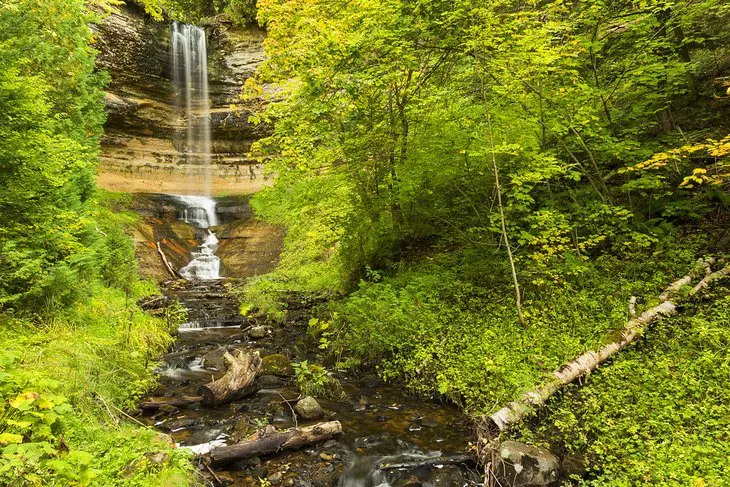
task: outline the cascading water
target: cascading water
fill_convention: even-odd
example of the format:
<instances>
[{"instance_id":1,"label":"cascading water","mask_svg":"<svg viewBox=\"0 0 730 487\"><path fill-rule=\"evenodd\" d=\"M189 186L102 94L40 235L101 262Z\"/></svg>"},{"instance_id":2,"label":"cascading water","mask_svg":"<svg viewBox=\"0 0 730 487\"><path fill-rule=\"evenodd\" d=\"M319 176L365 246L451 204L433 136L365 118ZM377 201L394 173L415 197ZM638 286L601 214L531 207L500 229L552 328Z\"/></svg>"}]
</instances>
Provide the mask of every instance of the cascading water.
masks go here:
<instances>
[{"instance_id":1,"label":"cascading water","mask_svg":"<svg viewBox=\"0 0 730 487\"><path fill-rule=\"evenodd\" d=\"M203 237L203 243L192 252L192 260L179 271L183 277L190 280L199 279L216 279L220 277L220 259L214 254L218 244L218 239L209 228L217 224L215 209L216 203L212 198L203 196L190 196L180 195L175 197L183 207L179 214L180 219L195 226Z\"/></svg>"},{"instance_id":2,"label":"cascading water","mask_svg":"<svg viewBox=\"0 0 730 487\"><path fill-rule=\"evenodd\" d=\"M215 202L211 196L212 192L211 159L211 138L206 35L203 29L190 25L173 22L171 32L172 78L178 93L177 102L179 111L184 113L187 126L186 135L185 158L189 168L198 168L202 174L201 193L206 196L176 196L184 206L179 218L202 230L202 243L192 254L192 261L180 270L180 274L187 279L215 279L220 277L220 259L214 255L219 240L209 228L216 225Z\"/></svg>"},{"instance_id":3,"label":"cascading water","mask_svg":"<svg viewBox=\"0 0 730 487\"><path fill-rule=\"evenodd\" d=\"M208 77L207 48L205 30L192 25L173 22L171 32L172 79L177 92L177 104L179 112L184 115L187 127L186 132L185 158L190 172L198 173L202 176L201 193L205 195L212 195L211 152L211 134Z\"/></svg>"}]
</instances>

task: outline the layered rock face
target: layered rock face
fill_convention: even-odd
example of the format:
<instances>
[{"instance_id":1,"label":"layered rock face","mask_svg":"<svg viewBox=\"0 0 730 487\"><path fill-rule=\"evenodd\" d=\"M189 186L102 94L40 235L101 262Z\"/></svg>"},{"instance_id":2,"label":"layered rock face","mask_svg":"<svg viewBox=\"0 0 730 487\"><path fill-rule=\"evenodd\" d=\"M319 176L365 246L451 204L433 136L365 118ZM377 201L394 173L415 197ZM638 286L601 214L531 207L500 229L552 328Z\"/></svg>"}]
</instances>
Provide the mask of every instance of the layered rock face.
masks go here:
<instances>
[{"instance_id":1,"label":"layered rock face","mask_svg":"<svg viewBox=\"0 0 730 487\"><path fill-rule=\"evenodd\" d=\"M186 160L186 119L176 105L176 97L171 80L171 59L169 51L170 23L154 21L135 5L128 4L104 18L103 22L95 27L97 48L100 52L97 61L99 67L108 71L111 79L107 89L106 101L108 118L103 139L99 183L108 189L127 192L198 193L204 173L201 167ZM250 102L242 105L238 97L241 86L264 59L263 48L264 31L257 28L239 28L220 20L206 30L208 35L210 106L212 137L213 193L253 193L268 183L261 164L246 157L252 143L268 133L267 126L248 123L248 117L259 102Z\"/></svg>"},{"instance_id":2,"label":"layered rock face","mask_svg":"<svg viewBox=\"0 0 730 487\"><path fill-rule=\"evenodd\" d=\"M279 227L262 222L253 218L248 195L236 195L216 198L216 213L218 225L212 228L220 241L215 254L221 259L221 277L245 278L271 272L277 264L283 244L283 230ZM136 253L140 263L140 272L143 277L163 282L172 278L158 252L163 252L174 269L178 270L190 262L190 252L200 243L200 230L180 219L181 207L178 198L163 194L136 194L130 208L143 217L135 227L133 236L136 246Z\"/></svg>"}]
</instances>

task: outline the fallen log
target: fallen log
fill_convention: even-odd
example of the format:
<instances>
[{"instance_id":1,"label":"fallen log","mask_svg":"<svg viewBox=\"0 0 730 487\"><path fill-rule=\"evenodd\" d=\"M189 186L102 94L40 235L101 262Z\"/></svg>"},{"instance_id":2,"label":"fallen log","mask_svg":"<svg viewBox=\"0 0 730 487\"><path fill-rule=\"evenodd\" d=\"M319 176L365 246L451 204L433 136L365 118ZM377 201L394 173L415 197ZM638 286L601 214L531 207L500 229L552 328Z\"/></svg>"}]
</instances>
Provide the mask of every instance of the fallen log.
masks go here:
<instances>
[{"instance_id":1,"label":"fallen log","mask_svg":"<svg viewBox=\"0 0 730 487\"><path fill-rule=\"evenodd\" d=\"M182 276L175 270L166 257L162 249L159 241L158 240L157 245L157 250L163 262L169 273L175 278L182 278Z\"/></svg>"},{"instance_id":2,"label":"fallen log","mask_svg":"<svg viewBox=\"0 0 730 487\"><path fill-rule=\"evenodd\" d=\"M446 465L477 465L477 459L475 455L465 454L458 454L445 456L393 463L389 463L385 462L377 464L377 468L382 471L403 470L410 470L426 468L439 468Z\"/></svg>"},{"instance_id":3,"label":"fallen log","mask_svg":"<svg viewBox=\"0 0 730 487\"><path fill-rule=\"evenodd\" d=\"M286 450L295 450L311 444L327 440L342 433L342 427L340 421L331 421L274 434L260 439L247 441L232 445L215 448L208 454L211 465L215 467L228 464L243 459L274 454Z\"/></svg>"},{"instance_id":4,"label":"fallen log","mask_svg":"<svg viewBox=\"0 0 730 487\"><path fill-rule=\"evenodd\" d=\"M584 353L554 371L550 380L525 393L522 398L509 404L490 416L484 419L480 434L481 439L485 442L492 443L499 433L508 429L514 424L519 422L535 408L542 406L551 396L580 377L594 370L618 352L638 338L649 325L661 317L677 314L677 305L667 299L677 293L681 287L691 284L694 278L705 272L706 276L690 291L689 296L693 296L719 279L730 276L730 264L717 272L711 272L710 265L715 262L712 258L699 261L696 267L687 275L671 284L660 296L661 303L631 319L621 331L620 339L606 345L595 351L591 350Z\"/></svg>"},{"instance_id":5,"label":"fallen log","mask_svg":"<svg viewBox=\"0 0 730 487\"><path fill-rule=\"evenodd\" d=\"M257 352L247 351L236 351L234 356L227 351L223 354L223 359L227 366L227 371L221 378L200 387L199 392L202 397L202 405L208 407L215 407L256 393L260 388L255 382L261 366L261 359Z\"/></svg>"},{"instance_id":6,"label":"fallen log","mask_svg":"<svg viewBox=\"0 0 730 487\"><path fill-rule=\"evenodd\" d=\"M684 286L691 284L691 282L702 274L709 275L711 271L711 266L714 262L714 258L707 258L703 259L699 259L693 269L686 275L670 284L659 297L660 301L665 301L675 294Z\"/></svg>"},{"instance_id":7,"label":"fallen log","mask_svg":"<svg viewBox=\"0 0 730 487\"><path fill-rule=\"evenodd\" d=\"M163 309L167 306L169 299L167 296L161 295L153 296L144 300L139 301L138 304L140 308L147 311L152 310Z\"/></svg>"},{"instance_id":8,"label":"fallen log","mask_svg":"<svg viewBox=\"0 0 730 487\"><path fill-rule=\"evenodd\" d=\"M147 401L141 403L140 408L145 411L152 411L160 409L163 405L168 405L176 407L183 407L200 402L203 400L202 396L183 396L181 397Z\"/></svg>"}]
</instances>

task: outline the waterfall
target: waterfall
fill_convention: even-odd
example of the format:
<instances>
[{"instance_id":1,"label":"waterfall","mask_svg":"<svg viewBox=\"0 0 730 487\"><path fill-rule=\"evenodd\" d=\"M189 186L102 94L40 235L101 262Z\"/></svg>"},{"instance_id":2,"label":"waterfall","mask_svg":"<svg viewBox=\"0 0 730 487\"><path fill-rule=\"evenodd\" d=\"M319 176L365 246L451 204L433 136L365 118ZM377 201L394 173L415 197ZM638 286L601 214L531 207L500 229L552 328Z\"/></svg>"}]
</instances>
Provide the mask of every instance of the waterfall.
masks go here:
<instances>
[{"instance_id":1,"label":"waterfall","mask_svg":"<svg viewBox=\"0 0 730 487\"><path fill-rule=\"evenodd\" d=\"M183 207L179 215L180 219L195 226L202 243L192 253L192 260L179 271L182 276L190 280L220 278L220 259L214 254L219 240L209 228L218 224L215 209L216 204L212 194L210 107L208 81L207 49L205 31L198 27L173 21L171 31L172 79L177 92L177 106L180 113L184 111L186 123L186 134L185 157L189 170L197 165L202 173L201 196L176 196Z\"/></svg>"},{"instance_id":2,"label":"waterfall","mask_svg":"<svg viewBox=\"0 0 730 487\"><path fill-rule=\"evenodd\" d=\"M217 225L216 202L211 197L201 196L176 195L175 197L182 208L179 212L178 218L192 225L197 229L199 238L202 236L202 243L192 253L192 260L178 272L187 280L206 279L216 279L220 277L220 259L214 254L219 242L215 234L211 231L210 227Z\"/></svg>"},{"instance_id":3,"label":"waterfall","mask_svg":"<svg viewBox=\"0 0 730 487\"><path fill-rule=\"evenodd\" d=\"M197 165L202 173L201 193L209 197L212 193L211 148L210 108L209 98L207 48L205 30L192 25L173 22L171 32L172 79L177 92L177 106L180 113L184 113L187 127L186 132L185 159L190 170L192 165Z\"/></svg>"}]
</instances>

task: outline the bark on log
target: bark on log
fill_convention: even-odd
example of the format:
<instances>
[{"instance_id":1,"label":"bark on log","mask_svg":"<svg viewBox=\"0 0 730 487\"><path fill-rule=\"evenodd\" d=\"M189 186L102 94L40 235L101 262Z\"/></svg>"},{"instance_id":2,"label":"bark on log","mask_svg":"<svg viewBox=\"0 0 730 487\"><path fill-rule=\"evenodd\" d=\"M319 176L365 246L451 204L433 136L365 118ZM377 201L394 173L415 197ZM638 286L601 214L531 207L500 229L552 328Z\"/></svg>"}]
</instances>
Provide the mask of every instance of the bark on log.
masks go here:
<instances>
[{"instance_id":1,"label":"bark on log","mask_svg":"<svg viewBox=\"0 0 730 487\"><path fill-rule=\"evenodd\" d=\"M213 407L230 402L255 393L261 388L254 382L261 366L261 359L257 353L249 351L238 351L235 356L227 351L222 356L227 365L227 371L221 378L200 387L199 392L202 397L202 406Z\"/></svg>"},{"instance_id":2,"label":"bark on log","mask_svg":"<svg viewBox=\"0 0 730 487\"><path fill-rule=\"evenodd\" d=\"M153 411L158 409L164 405L169 405L177 407L184 407L188 405L200 402L202 400L202 396L183 396L177 398L147 401L140 404L140 408L145 411Z\"/></svg>"},{"instance_id":3,"label":"bark on log","mask_svg":"<svg viewBox=\"0 0 730 487\"><path fill-rule=\"evenodd\" d=\"M730 276L730 265L714 273L709 273L708 268L715 260L707 259L699 261L696 267L687 275L671 284L660 296L664 301L630 320L622 330L620 339L606 345L595 351L589 351L584 353L554 372L551 380L526 393L520 400L512 402L486 419L485 430L482 435L484 440L488 441L524 418L533 409L542 405L555 393L585 374L594 370L641 335L645 328L662 316L670 316L677 313L677 305L667 299L683 286L691 284L693 277L704 272L708 274L688 293L693 296L717 280Z\"/></svg>"},{"instance_id":4,"label":"bark on log","mask_svg":"<svg viewBox=\"0 0 730 487\"><path fill-rule=\"evenodd\" d=\"M704 259L699 259L693 269L688 274L672 283L671 283L659 297L660 301L665 301L675 294L684 286L691 284L694 279L704 274L709 275L711 270L710 267L714 262L714 258L706 258Z\"/></svg>"},{"instance_id":5,"label":"bark on log","mask_svg":"<svg viewBox=\"0 0 730 487\"><path fill-rule=\"evenodd\" d=\"M714 282L714 281L730 276L730 265L728 265L723 268L713 273L708 273L708 275L704 278L694 287L690 293L690 296L693 296L697 294Z\"/></svg>"},{"instance_id":6,"label":"bark on log","mask_svg":"<svg viewBox=\"0 0 730 487\"><path fill-rule=\"evenodd\" d=\"M285 450L294 450L315 443L327 440L342 433L342 427L340 421L332 421L274 434L257 440L245 441L237 444L220 447L213 450L209 453L211 465L220 466L239 460L253 457L270 455Z\"/></svg>"},{"instance_id":7,"label":"bark on log","mask_svg":"<svg viewBox=\"0 0 730 487\"><path fill-rule=\"evenodd\" d=\"M429 458L418 460L395 463L379 463L377 466L378 469L383 471L400 470L409 470L425 468L432 468L447 465L476 465L477 459L475 455L463 454L458 454L441 457Z\"/></svg>"}]
</instances>

